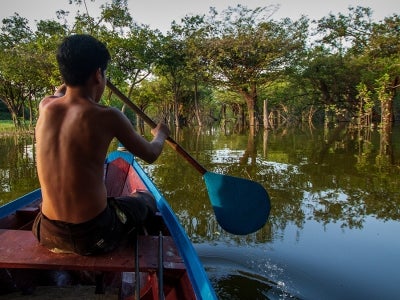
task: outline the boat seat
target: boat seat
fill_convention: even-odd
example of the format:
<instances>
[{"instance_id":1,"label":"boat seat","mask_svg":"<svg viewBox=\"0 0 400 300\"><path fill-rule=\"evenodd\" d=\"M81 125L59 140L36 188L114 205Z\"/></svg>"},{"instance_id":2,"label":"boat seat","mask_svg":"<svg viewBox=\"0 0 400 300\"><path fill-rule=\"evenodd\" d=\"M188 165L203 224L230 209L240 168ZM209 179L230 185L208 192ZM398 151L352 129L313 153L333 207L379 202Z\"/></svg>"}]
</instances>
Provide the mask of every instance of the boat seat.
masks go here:
<instances>
[{"instance_id":1,"label":"boat seat","mask_svg":"<svg viewBox=\"0 0 400 300\"><path fill-rule=\"evenodd\" d=\"M73 270L101 271L122 272L135 272L135 256L134 243L125 243L110 253L94 256L82 256L75 254L58 254L51 252L47 249L39 244L31 231L25 230L0 229L0 268L19 269ZM139 271L157 270L158 266L158 236L145 236L139 235L138 239L139 259ZM163 265L165 270L172 269L184 269L184 264L172 239L170 236L163 236Z\"/></svg>"}]
</instances>

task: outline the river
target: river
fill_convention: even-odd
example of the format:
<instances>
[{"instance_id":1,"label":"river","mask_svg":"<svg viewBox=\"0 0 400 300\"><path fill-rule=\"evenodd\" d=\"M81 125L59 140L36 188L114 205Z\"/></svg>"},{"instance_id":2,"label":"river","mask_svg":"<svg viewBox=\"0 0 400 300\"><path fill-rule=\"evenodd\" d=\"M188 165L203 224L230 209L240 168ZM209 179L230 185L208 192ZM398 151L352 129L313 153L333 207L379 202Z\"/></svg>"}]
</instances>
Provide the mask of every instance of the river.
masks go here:
<instances>
[{"instance_id":1,"label":"river","mask_svg":"<svg viewBox=\"0 0 400 300\"><path fill-rule=\"evenodd\" d=\"M215 218L202 177L195 169L168 146L154 165L143 165L167 199L191 238L220 299L396 299L400 294L400 126L395 126L388 142L387 136L383 145L379 129L358 132L343 124L331 127L301 128L260 131L254 136L218 127L195 130L186 129L173 134L174 138L209 171L246 178L261 183L270 195L272 208L268 221L262 229L250 235L238 236L227 233L220 228ZM38 187L35 165L34 141L31 136L8 135L0 137L0 204L5 203Z\"/></svg>"}]
</instances>

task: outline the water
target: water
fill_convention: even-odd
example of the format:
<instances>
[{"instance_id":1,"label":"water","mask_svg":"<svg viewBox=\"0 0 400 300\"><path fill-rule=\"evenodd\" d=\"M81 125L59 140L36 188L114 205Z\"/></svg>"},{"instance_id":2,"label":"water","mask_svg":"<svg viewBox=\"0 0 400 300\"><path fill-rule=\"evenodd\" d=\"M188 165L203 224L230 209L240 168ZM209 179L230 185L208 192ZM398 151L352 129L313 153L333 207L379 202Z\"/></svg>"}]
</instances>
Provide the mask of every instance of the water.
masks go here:
<instances>
[{"instance_id":1,"label":"water","mask_svg":"<svg viewBox=\"0 0 400 300\"><path fill-rule=\"evenodd\" d=\"M25 135L21 136L12 134L7 136L0 136L0 205L6 203L39 187L35 166L34 140L32 136Z\"/></svg>"},{"instance_id":2,"label":"water","mask_svg":"<svg viewBox=\"0 0 400 300\"><path fill-rule=\"evenodd\" d=\"M201 175L169 147L154 165L144 165L145 169L151 176L170 203L195 245L219 297L223 299L394 299L400 296L400 242L398 236L400 228L400 126L395 127L389 144L383 144L379 131L355 132L343 125L338 127L313 129L305 128L258 132L256 136L215 128L208 128L197 131L185 130L175 134L175 139L209 171L237 176L259 182L268 190L272 201L271 213L267 224L258 232L244 236L237 236L224 232L216 222ZM0 200L4 203L38 187L34 166L34 150L32 137L0 137Z\"/></svg>"}]
</instances>

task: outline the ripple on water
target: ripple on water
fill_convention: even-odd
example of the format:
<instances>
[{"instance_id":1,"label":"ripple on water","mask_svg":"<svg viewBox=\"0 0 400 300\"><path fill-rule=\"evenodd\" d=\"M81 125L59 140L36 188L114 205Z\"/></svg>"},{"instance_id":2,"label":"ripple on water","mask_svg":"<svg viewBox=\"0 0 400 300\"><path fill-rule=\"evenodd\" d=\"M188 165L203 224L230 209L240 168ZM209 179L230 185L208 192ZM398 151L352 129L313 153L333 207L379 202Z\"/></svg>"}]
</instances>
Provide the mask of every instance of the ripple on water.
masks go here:
<instances>
[{"instance_id":1,"label":"ripple on water","mask_svg":"<svg viewBox=\"0 0 400 300\"><path fill-rule=\"evenodd\" d=\"M211 246L206 244L196 244L195 247L206 270L212 284L220 300L222 299L300 299L295 291L291 289L290 279L285 277L283 268L270 260L263 249L259 248L255 249L250 247L246 249L236 247L224 244L220 244Z\"/></svg>"}]
</instances>

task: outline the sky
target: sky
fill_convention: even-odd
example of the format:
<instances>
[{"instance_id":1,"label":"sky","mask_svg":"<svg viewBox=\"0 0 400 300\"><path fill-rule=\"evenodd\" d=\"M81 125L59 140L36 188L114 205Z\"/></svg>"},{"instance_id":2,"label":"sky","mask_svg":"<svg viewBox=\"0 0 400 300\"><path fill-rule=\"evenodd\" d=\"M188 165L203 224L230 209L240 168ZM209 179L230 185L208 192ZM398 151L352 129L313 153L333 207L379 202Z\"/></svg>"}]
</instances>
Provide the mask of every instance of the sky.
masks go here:
<instances>
[{"instance_id":1,"label":"sky","mask_svg":"<svg viewBox=\"0 0 400 300\"><path fill-rule=\"evenodd\" d=\"M136 22L140 24L147 24L153 29L158 29L165 32L170 28L170 24L174 20L179 23L180 19L186 15L195 14L208 14L210 7L215 7L219 12L225 9L229 6L234 7L238 4L242 4L251 9L272 5L280 5L279 9L272 18L277 19L288 17L294 20L298 19L301 15L307 16L311 19L317 20L331 13L336 14L340 12L347 14L349 6L357 6L370 7L373 11L373 19L376 21L380 20L395 13L400 14L400 0L335 0L331 1L317 0L245 0L239 1L215 0L127 0L131 15ZM56 19L56 11L60 9L68 11L74 17L77 6L69 4L69 0L0 0L0 20L12 16L16 11L21 16L27 18L34 26L35 20ZM88 6L89 14L93 17L98 16L100 5L111 1L101 0L94 1L86 0ZM86 10L83 5L77 8L82 12Z\"/></svg>"}]
</instances>

